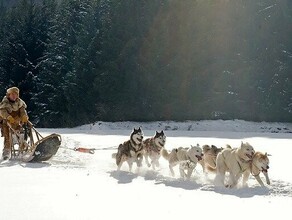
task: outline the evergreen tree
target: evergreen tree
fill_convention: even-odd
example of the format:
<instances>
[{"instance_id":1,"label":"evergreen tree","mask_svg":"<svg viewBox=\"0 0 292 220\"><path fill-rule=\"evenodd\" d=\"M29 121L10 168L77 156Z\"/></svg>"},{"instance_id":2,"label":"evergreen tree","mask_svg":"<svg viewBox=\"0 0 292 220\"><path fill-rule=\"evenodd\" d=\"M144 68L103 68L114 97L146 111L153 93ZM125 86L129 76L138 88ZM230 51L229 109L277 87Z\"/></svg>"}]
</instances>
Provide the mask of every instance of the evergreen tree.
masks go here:
<instances>
[{"instance_id":1,"label":"evergreen tree","mask_svg":"<svg viewBox=\"0 0 292 220\"><path fill-rule=\"evenodd\" d=\"M236 118L248 120L291 121L292 107L292 80L291 76L292 38L291 20L292 4L290 0L279 0L275 5L273 0L239 1L219 1L141 0L43 0L37 1L21 0L12 2L0 0L0 93L5 93L6 88L13 85L20 87L23 99L28 103L30 118L39 126L52 127L73 126L100 120L145 120L232 119Z\"/></svg>"},{"instance_id":2,"label":"evergreen tree","mask_svg":"<svg viewBox=\"0 0 292 220\"><path fill-rule=\"evenodd\" d=\"M54 24L49 35L50 39L46 56L38 86L42 91L39 95L38 100L38 110L40 117L40 125L45 126L60 126L64 125L71 126L87 122L96 113L94 108L96 100L93 100L92 91L94 91L93 82L98 66L98 50L99 44L98 40L99 36L98 15L97 11L98 1L79 1L63 1L61 4L53 22Z\"/></svg>"},{"instance_id":3,"label":"evergreen tree","mask_svg":"<svg viewBox=\"0 0 292 220\"><path fill-rule=\"evenodd\" d=\"M44 42L47 40L47 30L41 12L41 6L36 4L32 1L22 0L14 7L9 9L5 14L4 20L2 22L1 29L2 35L0 59L0 67L2 76L3 76L1 81L4 86L1 88L7 88L10 86L18 86L20 89L22 98L27 102L29 113L33 120L34 116L33 111L35 107L33 97L36 92L36 79L39 74L39 67L43 60L43 55L45 48Z\"/></svg>"}]
</instances>

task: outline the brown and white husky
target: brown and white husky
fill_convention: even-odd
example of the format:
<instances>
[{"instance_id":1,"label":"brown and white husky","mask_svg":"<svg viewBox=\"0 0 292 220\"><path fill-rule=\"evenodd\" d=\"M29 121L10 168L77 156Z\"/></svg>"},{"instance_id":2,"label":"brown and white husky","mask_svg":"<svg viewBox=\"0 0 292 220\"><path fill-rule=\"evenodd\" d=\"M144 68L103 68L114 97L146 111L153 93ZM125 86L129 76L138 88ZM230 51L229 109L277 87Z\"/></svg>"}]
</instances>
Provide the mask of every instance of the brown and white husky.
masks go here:
<instances>
[{"instance_id":1,"label":"brown and white husky","mask_svg":"<svg viewBox=\"0 0 292 220\"><path fill-rule=\"evenodd\" d=\"M159 132L157 130L154 136L143 141L143 143L144 155L147 166L150 167L152 164L152 168L155 170L156 167L159 167L159 160L161 156L161 151L164 147L166 142L166 136L163 131ZM150 158L151 162L149 162L148 157Z\"/></svg>"}]
</instances>

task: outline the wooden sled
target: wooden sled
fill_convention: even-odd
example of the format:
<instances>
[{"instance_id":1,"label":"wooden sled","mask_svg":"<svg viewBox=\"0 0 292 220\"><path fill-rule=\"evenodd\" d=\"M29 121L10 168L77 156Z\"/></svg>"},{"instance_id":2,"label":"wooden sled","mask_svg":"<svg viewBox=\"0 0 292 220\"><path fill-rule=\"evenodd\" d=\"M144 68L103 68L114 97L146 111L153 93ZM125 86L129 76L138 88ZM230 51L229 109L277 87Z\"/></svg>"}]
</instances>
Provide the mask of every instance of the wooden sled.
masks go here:
<instances>
[{"instance_id":1,"label":"wooden sled","mask_svg":"<svg viewBox=\"0 0 292 220\"><path fill-rule=\"evenodd\" d=\"M56 154L61 144L61 136L58 134L52 134L44 138L34 127L30 121L22 126L20 130L16 130L12 128L12 127L8 122L9 131L10 137L9 135L11 146L11 159L16 159L26 162L40 162L48 160Z\"/></svg>"}]
</instances>

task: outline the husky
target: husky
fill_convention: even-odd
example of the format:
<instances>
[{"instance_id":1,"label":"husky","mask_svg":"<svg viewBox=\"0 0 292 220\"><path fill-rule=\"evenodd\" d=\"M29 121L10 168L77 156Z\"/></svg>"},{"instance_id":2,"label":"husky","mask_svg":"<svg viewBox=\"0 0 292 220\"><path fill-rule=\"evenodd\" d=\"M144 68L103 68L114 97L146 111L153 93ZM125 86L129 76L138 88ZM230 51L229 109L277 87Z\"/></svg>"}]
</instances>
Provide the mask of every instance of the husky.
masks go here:
<instances>
[{"instance_id":1,"label":"husky","mask_svg":"<svg viewBox=\"0 0 292 220\"><path fill-rule=\"evenodd\" d=\"M157 130L154 136L143 141L144 156L147 166L149 167L152 165L153 170L155 170L155 167L159 167L159 160L161 156L161 149L164 148L166 141L166 137L163 131L159 132ZM151 163L149 163L148 156L151 160Z\"/></svg>"},{"instance_id":2,"label":"husky","mask_svg":"<svg viewBox=\"0 0 292 220\"><path fill-rule=\"evenodd\" d=\"M250 174L252 174L261 186L264 186L264 184L259 175L260 175L261 171L264 174L266 181L267 184L270 185L270 180L268 174L269 164L269 160L268 156L270 156L266 153L264 154L260 152L256 152L253 157L249 172L245 172L243 176L243 186L247 186L247 183L246 183L248 179Z\"/></svg>"},{"instance_id":3,"label":"husky","mask_svg":"<svg viewBox=\"0 0 292 220\"><path fill-rule=\"evenodd\" d=\"M199 161L202 167L204 172L206 173L207 171L212 172L216 172L216 160L218 153L222 151L224 149L222 148L217 148L216 146L212 145L211 144L211 148L209 145L203 145L203 159Z\"/></svg>"},{"instance_id":4,"label":"husky","mask_svg":"<svg viewBox=\"0 0 292 220\"><path fill-rule=\"evenodd\" d=\"M143 139L143 133L140 127L137 130L135 127L130 136L130 140L126 141L122 144L119 145L117 153L112 155L112 157L116 159L116 163L118 167L117 169L120 170L121 167L124 162L127 162L129 166L129 170L131 173L133 163L136 162L138 168L142 166L143 154L143 147L142 143Z\"/></svg>"},{"instance_id":5,"label":"husky","mask_svg":"<svg viewBox=\"0 0 292 220\"><path fill-rule=\"evenodd\" d=\"M176 176L175 175L173 168L174 167L179 164L179 166L180 176L185 179L190 179L192 173L196 166L198 161L202 160L203 155L202 150L198 145L196 146L191 146L191 148L185 148L181 147L176 149L173 149L170 153L165 149L163 148L161 152L162 156L169 162L169 168L172 175L172 176ZM185 173L185 170L187 170L187 173Z\"/></svg>"},{"instance_id":6,"label":"husky","mask_svg":"<svg viewBox=\"0 0 292 220\"><path fill-rule=\"evenodd\" d=\"M231 188L236 186L240 177L241 177L244 172L249 172L253 157L255 152L253 147L248 143L247 142L245 143L241 142L241 146L238 148L232 148L229 146L221 151L218 155L216 161L216 172L215 183L222 185L224 185L226 172L229 172L229 183L225 186Z\"/></svg>"}]
</instances>

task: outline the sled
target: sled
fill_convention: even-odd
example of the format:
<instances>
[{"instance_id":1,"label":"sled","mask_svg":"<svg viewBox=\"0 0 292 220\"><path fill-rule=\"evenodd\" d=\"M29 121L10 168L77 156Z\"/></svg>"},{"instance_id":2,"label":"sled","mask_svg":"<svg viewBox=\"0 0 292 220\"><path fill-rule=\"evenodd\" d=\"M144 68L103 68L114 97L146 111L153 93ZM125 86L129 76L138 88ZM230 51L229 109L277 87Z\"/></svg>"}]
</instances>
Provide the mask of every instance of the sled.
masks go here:
<instances>
[{"instance_id":1,"label":"sled","mask_svg":"<svg viewBox=\"0 0 292 220\"><path fill-rule=\"evenodd\" d=\"M11 159L20 160L26 162L41 162L46 161L53 157L57 152L61 144L61 136L55 133L48 136L44 137L35 129L31 122L29 122L23 125L22 125L20 130L16 130L12 128L12 127L8 122L7 124L9 128L10 139L11 147Z\"/></svg>"}]
</instances>

